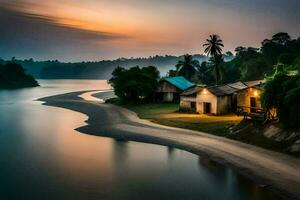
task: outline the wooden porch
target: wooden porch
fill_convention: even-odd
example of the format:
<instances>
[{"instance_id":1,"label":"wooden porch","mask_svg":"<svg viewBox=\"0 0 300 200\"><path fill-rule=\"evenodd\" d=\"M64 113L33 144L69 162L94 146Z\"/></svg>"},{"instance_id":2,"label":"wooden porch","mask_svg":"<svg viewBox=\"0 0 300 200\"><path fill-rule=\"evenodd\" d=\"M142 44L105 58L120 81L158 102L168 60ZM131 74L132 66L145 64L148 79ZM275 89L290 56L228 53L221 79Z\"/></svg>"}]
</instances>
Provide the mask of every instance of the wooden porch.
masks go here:
<instances>
[{"instance_id":1,"label":"wooden porch","mask_svg":"<svg viewBox=\"0 0 300 200\"><path fill-rule=\"evenodd\" d=\"M268 119L267 114L267 113L264 109L257 107L256 107L238 106L237 109L236 114L239 116L243 116L245 120L246 119L251 119L257 121L263 121L263 122L267 120Z\"/></svg>"}]
</instances>

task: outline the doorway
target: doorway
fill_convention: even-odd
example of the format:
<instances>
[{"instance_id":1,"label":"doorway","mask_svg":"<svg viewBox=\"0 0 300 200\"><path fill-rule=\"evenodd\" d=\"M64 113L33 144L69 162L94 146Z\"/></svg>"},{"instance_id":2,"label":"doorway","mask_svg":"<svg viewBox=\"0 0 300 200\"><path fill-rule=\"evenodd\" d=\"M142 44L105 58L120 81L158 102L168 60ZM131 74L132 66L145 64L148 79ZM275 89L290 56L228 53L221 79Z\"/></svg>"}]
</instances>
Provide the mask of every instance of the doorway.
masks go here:
<instances>
[{"instance_id":1,"label":"doorway","mask_svg":"<svg viewBox=\"0 0 300 200\"><path fill-rule=\"evenodd\" d=\"M192 111L196 111L196 102L192 102L190 103L191 109Z\"/></svg>"},{"instance_id":2,"label":"doorway","mask_svg":"<svg viewBox=\"0 0 300 200\"><path fill-rule=\"evenodd\" d=\"M210 114L211 112L211 103L205 102L203 104L203 110L204 112L202 113L206 114Z\"/></svg>"},{"instance_id":3,"label":"doorway","mask_svg":"<svg viewBox=\"0 0 300 200\"><path fill-rule=\"evenodd\" d=\"M256 111L256 104L257 106L256 102L256 98L255 97L251 97L250 100L250 111L251 113L255 113Z\"/></svg>"}]
</instances>

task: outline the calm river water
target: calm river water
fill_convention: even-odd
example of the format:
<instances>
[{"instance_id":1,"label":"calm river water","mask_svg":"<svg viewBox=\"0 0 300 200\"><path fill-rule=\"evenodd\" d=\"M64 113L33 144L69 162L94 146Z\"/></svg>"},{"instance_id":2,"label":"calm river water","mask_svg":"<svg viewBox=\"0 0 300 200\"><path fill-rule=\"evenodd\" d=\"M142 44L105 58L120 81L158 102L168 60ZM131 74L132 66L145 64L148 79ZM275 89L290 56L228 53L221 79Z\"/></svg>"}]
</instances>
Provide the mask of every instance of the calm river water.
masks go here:
<instances>
[{"instance_id":1,"label":"calm river water","mask_svg":"<svg viewBox=\"0 0 300 200\"><path fill-rule=\"evenodd\" d=\"M33 99L66 92L94 89L110 89L105 81L63 80L53 80L49 81L39 80L42 87L7 91L0 91L0 199L7 200L41 199L50 200L119 199L123 200L132 199L190 199L213 200L232 200L277 199L266 191L250 181L238 175L232 170L187 152L162 146L133 142L119 142L109 138L98 137L79 133L73 129L84 125L85 115L64 109L45 106Z\"/></svg>"}]
</instances>

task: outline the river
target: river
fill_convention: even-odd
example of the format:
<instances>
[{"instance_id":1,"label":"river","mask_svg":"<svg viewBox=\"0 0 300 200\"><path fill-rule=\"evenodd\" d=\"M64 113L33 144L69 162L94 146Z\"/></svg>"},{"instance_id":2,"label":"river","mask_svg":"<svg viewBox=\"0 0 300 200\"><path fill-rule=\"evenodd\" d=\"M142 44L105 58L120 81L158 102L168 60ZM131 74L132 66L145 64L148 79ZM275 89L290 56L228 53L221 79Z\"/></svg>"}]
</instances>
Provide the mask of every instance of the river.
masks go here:
<instances>
[{"instance_id":1,"label":"river","mask_svg":"<svg viewBox=\"0 0 300 200\"><path fill-rule=\"evenodd\" d=\"M118 199L190 199L213 200L253 200L278 199L271 193L249 180L244 178L231 169L218 164L188 152L163 146L133 142L121 142L109 138L99 137L80 133L73 129L85 124L86 116L69 110L41 105L37 98L63 93L84 90L106 90L110 88L105 81L85 80L39 80L41 87L15 90L0 90L0 199L6 200L41 199L45 200Z\"/></svg>"}]
</instances>

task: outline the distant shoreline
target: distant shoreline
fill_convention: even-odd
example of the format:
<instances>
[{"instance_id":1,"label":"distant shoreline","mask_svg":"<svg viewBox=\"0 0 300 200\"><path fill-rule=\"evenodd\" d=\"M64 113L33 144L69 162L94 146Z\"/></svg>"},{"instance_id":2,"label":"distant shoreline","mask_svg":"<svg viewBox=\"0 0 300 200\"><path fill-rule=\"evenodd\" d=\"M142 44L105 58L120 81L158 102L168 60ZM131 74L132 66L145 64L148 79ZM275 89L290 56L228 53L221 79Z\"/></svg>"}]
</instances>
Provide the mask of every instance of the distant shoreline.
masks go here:
<instances>
[{"instance_id":1,"label":"distant shoreline","mask_svg":"<svg viewBox=\"0 0 300 200\"><path fill-rule=\"evenodd\" d=\"M0 62L0 90L3 89L7 90L16 89L26 88L35 87L39 86L39 84L34 78L34 77L26 73L26 70L20 65L13 62L9 62L2 64Z\"/></svg>"},{"instance_id":2,"label":"distant shoreline","mask_svg":"<svg viewBox=\"0 0 300 200\"><path fill-rule=\"evenodd\" d=\"M98 102L86 101L77 96L90 91L82 91L47 97L38 100L44 101L43 105L54 106L64 108L79 112L88 116L87 125L76 129L80 132L94 135L110 137L120 140L127 140L164 145L185 150L210 159L220 163L231 167L240 173L260 184L265 185L270 189L286 199L300 199L300 192L298 188L300 187L300 159L274 152L250 145L200 132L175 128L154 124L146 120L139 119L135 113L117 106L105 104L101 104ZM103 93L105 99L106 93Z\"/></svg>"}]
</instances>

